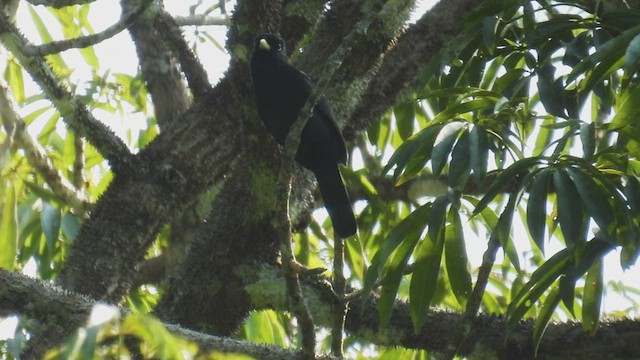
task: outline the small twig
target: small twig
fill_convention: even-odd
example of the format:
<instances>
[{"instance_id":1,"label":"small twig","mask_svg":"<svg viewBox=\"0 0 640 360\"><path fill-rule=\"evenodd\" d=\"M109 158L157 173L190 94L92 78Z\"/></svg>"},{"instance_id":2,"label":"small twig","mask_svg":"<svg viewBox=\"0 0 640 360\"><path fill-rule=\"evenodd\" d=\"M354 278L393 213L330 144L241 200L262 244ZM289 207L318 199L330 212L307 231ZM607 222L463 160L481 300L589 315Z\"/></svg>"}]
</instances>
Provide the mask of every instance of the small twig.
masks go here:
<instances>
[{"instance_id":1,"label":"small twig","mask_svg":"<svg viewBox=\"0 0 640 360\"><path fill-rule=\"evenodd\" d=\"M66 40L55 41L41 45L25 44L21 50L25 55L30 56L38 55L43 56L57 53L74 48L85 48L99 43L116 35L132 25L154 0L143 0L140 5L130 12L123 15L120 20L100 33L93 34Z\"/></svg>"},{"instance_id":2,"label":"small twig","mask_svg":"<svg viewBox=\"0 0 640 360\"><path fill-rule=\"evenodd\" d=\"M55 167L51 161L47 156L45 150L31 136L26 130L26 125L13 109L11 102L8 97L7 90L4 83L0 81L0 117L8 134L14 134L14 140L25 152L25 156L29 162L42 176L53 192L68 205L72 208L74 213L79 217L85 219L89 217L89 210L92 206L85 194L78 188L74 187Z\"/></svg>"},{"instance_id":3,"label":"small twig","mask_svg":"<svg viewBox=\"0 0 640 360\"><path fill-rule=\"evenodd\" d=\"M187 16L173 16L175 23L179 26L231 26L231 21L230 17L226 15L214 16L210 16L202 14L195 14Z\"/></svg>"},{"instance_id":4,"label":"small twig","mask_svg":"<svg viewBox=\"0 0 640 360\"><path fill-rule=\"evenodd\" d=\"M82 137L78 134L74 134L74 143L75 157L73 167L73 184L75 188L79 190L83 189L84 183L84 175L83 171L85 162L84 161L84 141Z\"/></svg>"},{"instance_id":5,"label":"small twig","mask_svg":"<svg viewBox=\"0 0 640 360\"><path fill-rule=\"evenodd\" d=\"M347 303L342 301L338 301L333 304L333 322L332 331L331 354L337 357L343 357L343 340L342 336L344 331L344 327L347 310ZM334 240L334 274L333 289L339 298L344 298L346 287L346 280L344 276L344 240L337 235Z\"/></svg>"},{"instance_id":6,"label":"small twig","mask_svg":"<svg viewBox=\"0 0 640 360\"><path fill-rule=\"evenodd\" d=\"M302 294L298 274L295 267L296 262L293 251L291 236L291 222L289 216L289 201L291 189L291 173L293 165L293 160L283 157L278 175L277 188L277 194L283 198L278 202L282 204L282 209L277 209L274 226L279 240L283 266L282 267L286 283L287 296L291 306L292 311L298 321L300 329L302 341L302 351L306 359L314 359L316 342L315 335L315 327L313 319L307 307L306 300Z\"/></svg>"}]
</instances>

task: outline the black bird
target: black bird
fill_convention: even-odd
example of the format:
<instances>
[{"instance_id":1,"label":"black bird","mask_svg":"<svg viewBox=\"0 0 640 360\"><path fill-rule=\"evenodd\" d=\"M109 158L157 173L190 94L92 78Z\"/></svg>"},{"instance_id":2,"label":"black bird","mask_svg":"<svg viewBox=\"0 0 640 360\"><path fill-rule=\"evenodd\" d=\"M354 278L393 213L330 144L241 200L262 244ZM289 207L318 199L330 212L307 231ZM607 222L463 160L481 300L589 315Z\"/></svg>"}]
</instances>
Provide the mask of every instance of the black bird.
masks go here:
<instances>
[{"instance_id":1,"label":"black bird","mask_svg":"<svg viewBox=\"0 0 640 360\"><path fill-rule=\"evenodd\" d=\"M314 83L309 77L289 64L285 52L285 43L279 36L272 34L262 34L257 37L251 61L251 72L253 80L258 113L268 130L280 144L284 145L290 126L294 123L311 92ZM315 174L325 206L332 220L335 233L344 238L355 234L357 230L356 220L339 169L339 164L346 164L347 152L343 137L335 121L334 116L325 98L321 97L316 105L302 132L299 146L296 153L295 160Z\"/></svg>"}]
</instances>

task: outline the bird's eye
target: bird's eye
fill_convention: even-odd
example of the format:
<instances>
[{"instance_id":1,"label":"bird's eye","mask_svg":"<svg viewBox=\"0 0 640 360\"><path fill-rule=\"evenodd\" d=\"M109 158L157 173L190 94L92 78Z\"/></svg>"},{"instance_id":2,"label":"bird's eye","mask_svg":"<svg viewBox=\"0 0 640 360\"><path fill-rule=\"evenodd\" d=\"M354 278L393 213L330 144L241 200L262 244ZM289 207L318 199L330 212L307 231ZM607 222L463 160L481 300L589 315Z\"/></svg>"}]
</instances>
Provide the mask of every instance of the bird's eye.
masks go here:
<instances>
[{"instance_id":1,"label":"bird's eye","mask_svg":"<svg viewBox=\"0 0 640 360\"><path fill-rule=\"evenodd\" d=\"M277 43L276 47L278 51L281 51L283 48L283 44L281 43Z\"/></svg>"}]
</instances>

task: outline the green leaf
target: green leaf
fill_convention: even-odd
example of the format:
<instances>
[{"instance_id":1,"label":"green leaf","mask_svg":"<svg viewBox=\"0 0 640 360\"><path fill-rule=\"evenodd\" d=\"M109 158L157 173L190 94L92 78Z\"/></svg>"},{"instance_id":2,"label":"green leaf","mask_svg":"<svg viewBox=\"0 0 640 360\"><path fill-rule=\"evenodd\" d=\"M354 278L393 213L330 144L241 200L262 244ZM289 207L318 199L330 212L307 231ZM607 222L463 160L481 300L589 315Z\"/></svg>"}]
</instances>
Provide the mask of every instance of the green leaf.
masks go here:
<instances>
[{"instance_id":1,"label":"green leaf","mask_svg":"<svg viewBox=\"0 0 640 360\"><path fill-rule=\"evenodd\" d=\"M598 48L596 52L585 58L577 65L573 68L572 72L568 75L567 83L571 82L579 76L592 69L598 64L608 64L622 57L632 39L636 37L640 32L640 26L636 26L625 31L621 34L613 38Z\"/></svg>"},{"instance_id":2,"label":"green leaf","mask_svg":"<svg viewBox=\"0 0 640 360\"><path fill-rule=\"evenodd\" d=\"M414 263L414 275L412 276L410 285L409 304L410 312L415 332L418 333L426 321L430 305L436 290L437 283L444 245L444 236L445 232L443 228L434 238L427 237L421 244L416 254L416 259Z\"/></svg>"},{"instance_id":3,"label":"green leaf","mask_svg":"<svg viewBox=\"0 0 640 360\"><path fill-rule=\"evenodd\" d=\"M476 206L472 214L474 216L481 212L507 185L515 180L525 172L535 165L540 163L544 158L539 157L529 157L517 161L507 168L502 171L488 189L484 196Z\"/></svg>"},{"instance_id":4,"label":"green leaf","mask_svg":"<svg viewBox=\"0 0 640 360\"><path fill-rule=\"evenodd\" d=\"M552 115L564 118L567 117L564 104L564 87L561 79L554 79L555 68L550 64L546 64L538 69L538 90L542 104L548 113Z\"/></svg>"},{"instance_id":5,"label":"green leaf","mask_svg":"<svg viewBox=\"0 0 640 360\"><path fill-rule=\"evenodd\" d=\"M535 348L535 352L536 356L541 341L545 331L551 319L558 304L560 299L558 289L559 288L555 287L549 292L537 316L534 324L533 333L533 341Z\"/></svg>"},{"instance_id":6,"label":"green leaf","mask_svg":"<svg viewBox=\"0 0 640 360\"><path fill-rule=\"evenodd\" d=\"M582 310L582 328L591 336L595 335L599 324L604 284L603 283L603 269L602 260L597 260L590 268L585 279L584 294Z\"/></svg>"},{"instance_id":7,"label":"green leaf","mask_svg":"<svg viewBox=\"0 0 640 360\"><path fill-rule=\"evenodd\" d=\"M448 216L449 225L445 229L444 245L445 247L445 258L448 277L453 292L459 304L464 308L472 289L472 284L471 277L468 266L468 261L462 224L458 211L455 207L451 207Z\"/></svg>"},{"instance_id":8,"label":"green leaf","mask_svg":"<svg viewBox=\"0 0 640 360\"><path fill-rule=\"evenodd\" d=\"M620 104L617 109L615 115L611 121L610 129L613 130L627 126L637 121L638 114L640 113L640 87L635 87L631 92L622 96L619 102Z\"/></svg>"},{"instance_id":9,"label":"green leaf","mask_svg":"<svg viewBox=\"0 0 640 360\"><path fill-rule=\"evenodd\" d=\"M35 26L40 36L43 43L49 43L53 41L53 38L49 32L49 31L42 19L32 6L28 7L32 19ZM57 71L68 68L62 57L59 53L48 55L46 58L48 63L53 66L54 70Z\"/></svg>"},{"instance_id":10,"label":"green leaf","mask_svg":"<svg viewBox=\"0 0 640 360\"><path fill-rule=\"evenodd\" d=\"M452 151L451 162L449 168L449 185L454 188L464 186L468 178L470 171L470 145L469 132L464 131L458 140Z\"/></svg>"},{"instance_id":11,"label":"green leaf","mask_svg":"<svg viewBox=\"0 0 640 360\"><path fill-rule=\"evenodd\" d=\"M450 153L454 143L458 136L459 128L455 128L452 126L447 126L441 131L434 147L431 156L433 176L438 177L447 162Z\"/></svg>"},{"instance_id":12,"label":"green leaf","mask_svg":"<svg viewBox=\"0 0 640 360\"><path fill-rule=\"evenodd\" d=\"M529 194L529 198L527 202L527 214L526 218L529 231L533 240L540 250L544 252L544 233L547 214L546 210L548 190L550 175L548 171L544 170L537 174L533 181Z\"/></svg>"},{"instance_id":13,"label":"green leaf","mask_svg":"<svg viewBox=\"0 0 640 360\"><path fill-rule=\"evenodd\" d=\"M496 40L497 38L496 33L499 21L499 18L496 16L488 16L483 19L482 34L483 42L490 54L494 53L496 45Z\"/></svg>"},{"instance_id":14,"label":"green leaf","mask_svg":"<svg viewBox=\"0 0 640 360\"><path fill-rule=\"evenodd\" d=\"M413 176L422 169L431 156L433 145L438 135L444 126L436 125L425 128L408 139L396 150L383 170L383 173L387 173L393 166L397 166L394 172L394 178L396 179L405 171L403 178L407 179Z\"/></svg>"},{"instance_id":15,"label":"green leaf","mask_svg":"<svg viewBox=\"0 0 640 360\"><path fill-rule=\"evenodd\" d=\"M22 67L11 58L7 63L7 65L4 76L10 88L16 102L16 103L20 105L24 103L25 99L24 84L23 76Z\"/></svg>"},{"instance_id":16,"label":"green leaf","mask_svg":"<svg viewBox=\"0 0 640 360\"><path fill-rule=\"evenodd\" d=\"M558 212L558 219L566 244L570 247L579 242L583 242L585 231L584 212L579 195L573 182L564 169L558 168L553 173L553 182L556 193Z\"/></svg>"},{"instance_id":17,"label":"green leaf","mask_svg":"<svg viewBox=\"0 0 640 360\"><path fill-rule=\"evenodd\" d=\"M413 101L409 101L400 104L394 107L394 112L398 133L403 141L408 138L412 135L414 126L415 118L415 110Z\"/></svg>"},{"instance_id":18,"label":"green leaf","mask_svg":"<svg viewBox=\"0 0 640 360\"><path fill-rule=\"evenodd\" d=\"M441 122L449 122L454 119L460 114L464 114L466 113L488 109L493 109L496 103L496 100L487 98L481 98L464 102L454 105L443 111L437 114L427 125L427 126L440 123Z\"/></svg>"},{"instance_id":19,"label":"green leaf","mask_svg":"<svg viewBox=\"0 0 640 360\"><path fill-rule=\"evenodd\" d=\"M534 305L537 300L566 270L569 265L572 258L571 252L565 248L554 255L541 265L532 275L528 283L520 289L515 297L510 303L507 310L507 327L508 331L512 331L517 326L519 321Z\"/></svg>"},{"instance_id":20,"label":"green leaf","mask_svg":"<svg viewBox=\"0 0 640 360\"><path fill-rule=\"evenodd\" d=\"M71 213L67 213L62 217L61 224L61 229L63 233L70 242L73 242L77 237L79 235L81 224L77 217Z\"/></svg>"},{"instance_id":21,"label":"green leaf","mask_svg":"<svg viewBox=\"0 0 640 360\"><path fill-rule=\"evenodd\" d=\"M480 183L483 181L486 175L488 163L488 139L486 131L483 127L476 125L470 130L470 159L471 167L476 177L476 181Z\"/></svg>"},{"instance_id":22,"label":"green leaf","mask_svg":"<svg viewBox=\"0 0 640 360\"><path fill-rule=\"evenodd\" d=\"M61 214L60 209L56 208L46 201L43 205L41 216L41 223L42 227L47 243L47 245L50 250L54 249L56 241L57 242L60 229L61 221Z\"/></svg>"},{"instance_id":23,"label":"green leaf","mask_svg":"<svg viewBox=\"0 0 640 360\"><path fill-rule=\"evenodd\" d=\"M640 35L636 35L629 43L625 53L625 72L630 73L639 65L640 61Z\"/></svg>"},{"instance_id":24,"label":"green leaf","mask_svg":"<svg viewBox=\"0 0 640 360\"><path fill-rule=\"evenodd\" d=\"M445 218L450 201L448 194L445 194L435 199L431 207L431 211L428 215L428 235L431 239L435 239L439 234L444 223Z\"/></svg>"},{"instance_id":25,"label":"green leaf","mask_svg":"<svg viewBox=\"0 0 640 360\"><path fill-rule=\"evenodd\" d=\"M385 264L395 249L409 236L417 230L422 231L428 215L431 209L431 202L420 207L414 211L391 230L381 247L376 253L366 273L363 286L362 295L363 303L367 299L381 275Z\"/></svg>"},{"instance_id":26,"label":"green leaf","mask_svg":"<svg viewBox=\"0 0 640 360\"><path fill-rule=\"evenodd\" d=\"M0 268L4 268L8 270L13 270L15 260L17 253L18 232L17 201L16 190L12 182L8 182L4 192L4 197L2 205L2 211L0 221L0 250Z\"/></svg>"},{"instance_id":27,"label":"green leaf","mask_svg":"<svg viewBox=\"0 0 640 360\"><path fill-rule=\"evenodd\" d=\"M590 215L594 220L600 229L607 234L613 234L615 225L614 211L609 201L610 196L607 193L606 189L596 183L592 177L580 170L572 167L567 167L567 173L573 181L578 192ZM574 206L578 205L574 203Z\"/></svg>"},{"instance_id":28,"label":"green leaf","mask_svg":"<svg viewBox=\"0 0 640 360\"><path fill-rule=\"evenodd\" d=\"M395 301L397 293L409 259L423 231L419 228L413 228L398 248L389 264L387 274L382 284L378 308L382 329L388 327Z\"/></svg>"},{"instance_id":29,"label":"green leaf","mask_svg":"<svg viewBox=\"0 0 640 360\"><path fill-rule=\"evenodd\" d=\"M595 151L596 138L595 129L595 123L585 123L580 126L580 136L584 157L586 160L590 160L593 158Z\"/></svg>"},{"instance_id":30,"label":"green leaf","mask_svg":"<svg viewBox=\"0 0 640 360\"><path fill-rule=\"evenodd\" d=\"M510 236L511 232L513 216L518 202L521 196L521 191L512 192L504 210L501 214L496 227L494 230L498 233L498 238L508 258L517 271L520 271L520 266L518 253Z\"/></svg>"}]
</instances>

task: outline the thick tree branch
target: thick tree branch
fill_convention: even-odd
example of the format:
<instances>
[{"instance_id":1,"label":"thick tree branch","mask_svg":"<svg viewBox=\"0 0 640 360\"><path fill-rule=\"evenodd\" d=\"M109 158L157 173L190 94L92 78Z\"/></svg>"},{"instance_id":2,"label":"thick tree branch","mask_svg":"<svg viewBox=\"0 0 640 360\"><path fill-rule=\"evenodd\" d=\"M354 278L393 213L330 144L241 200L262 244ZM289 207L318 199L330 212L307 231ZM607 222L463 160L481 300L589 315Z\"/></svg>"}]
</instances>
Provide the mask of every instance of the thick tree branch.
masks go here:
<instances>
[{"instance_id":1,"label":"thick tree branch","mask_svg":"<svg viewBox=\"0 0 640 360\"><path fill-rule=\"evenodd\" d=\"M396 45L386 54L378 72L369 84L363 95L367 101L359 103L352 114L348 126L345 130L345 137L350 139L354 137L357 132L367 128L373 123L378 121L385 112L402 97L403 92L415 79L418 70L422 67L444 47L447 41L457 35L464 18L483 1L479 0L441 0L415 24L409 27L403 35L399 37Z\"/></svg>"},{"instance_id":2,"label":"thick tree branch","mask_svg":"<svg viewBox=\"0 0 640 360\"><path fill-rule=\"evenodd\" d=\"M57 53L74 48L85 48L99 43L116 35L130 26L131 26L154 0L140 0L138 6L131 11L124 13L116 23L99 33L93 34L71 39L67 39L39 45L27 44L21 49L24 55L29 56L43 56Z\"/></svg>"},{"instance_id":3,"label":"thick tree branch","mask_svg":"<svg viewBox=\"0 0 640 360\"><path fill-rule=\"evenodd\" d=\"M110 129L93 117L93 116L82 102L65 88L42 56L28 56L20 51L29 43L14 25L9 23L6 18L0 16L0 39L8 50L18 59L23 67L40 87L49 100L53 103L68 124L87 138L110 163L115 172L125 168L133 168L133 159L127 147Z\"/></svg>"},{"instance_id":4,"label":"thick tree branch","mask_svg":"<svg viewBox=\"0 0 640 360\"><path fill-rule=\"evenodd\" d=\"M209 91L210 87L206 70L195 56L189 47L182 34L181 30L174 20L171 15L165 12L161 12L155 19L155 26L158 31L169 47L173 50L179 61L193 95L197 99L201 97Z\"/></svg>"},{"instance_id":5,"label":"thick tree branch","mask_svg":"<svg viewBox=\"0 0 640 360\"><path fill-rule=\"evenodd\" d=\"M135 45L142 76L152 100L157 121L161 129L168 127L172 122L179 119L179 115L185 112L190 107L190 100L177 64L174 54L168 49L164 40L165 36L154 28L153 24L154 20L144 18L129 27L129 32ZM131 5L122 5L126 7Z\"/></svg>"},{"instance_id":6,"label":"thick tree branch","mask_svg":"<svg viewBox=\"0 0 640 360\"><path fill-rule=\"evenodd\" d=\"M232 101L234 78L232 74L207 97L194 105L190 111L182 115L182 119L160 135L135 158L140 165L133 171L117 176L98 202L90 220L85 223L71 249L59 280L67 288L108 302L118 302L131 285L137 264L144 258L147 249L163 225L176 216L230 168L239 152L238 129L239 115L227 107Z\"/></svg>"},{"instance_id":7,"label":"thick tree branch","mask_svg":"<svg viewBox=\"0 0 640 360\"><path fill-rule=\"evenodd\" d=\"M96 301L87 297L69 292L43 281L31 278L21 274L0 269L0 316L21 315L38 322L34 331L40 340L36 342L31 342L23 354L23 358L41 358L42 354L58 344L85 323Z\"/></svg>"},{"instance_id":8,"label":"thick tree branch","mask_svg":"<svg viewBox=\"0 0 640 360\"><path fill-rule=\"evenodd\" d=\"M426 349L435 354L445 353L459 331L464 327L465 320L462 314L433 309L425 325L418 333L414 333L407 303L395 302L390 329L380 329L376 297L372 296L366 303L363 311L360 301L354 301L347 315L346 331L377 344L387 346L400 346L417 349ZM640 321L630 319L604 321L595 336L590 338L576 322L550 323L538 351L538 356L547 359L635 359L640 350L640 343L636 341L640 334ZM95 301L89 298L68 292L16 273L0 269L0 316L18 314L35 319L53 319L61 326L70 325L66 331L71 332L84 323ZM523 321L505 342L505 321L503 317L481 314L474 321L473 331L466 338L465 346L459 349L459 356L469 356L478 351L504 359L533 359L532 320ZM288 305L284 295L285 282L278 267L263 266L257 273L254 269L245 273L249 282L245 286L253 301L252 307L257 310L269 308L277 310L286 310ZM331 302L335 300L327 283L314 278L305 280L304 292L311 305L310 309L321 326L331 326ZM207 349L213 348L228 351L236 351L241 342L213 337L167 325L169 329L199 343ZM231 346L220 349L216 343Z\"/></svg>"}]
</instances>

